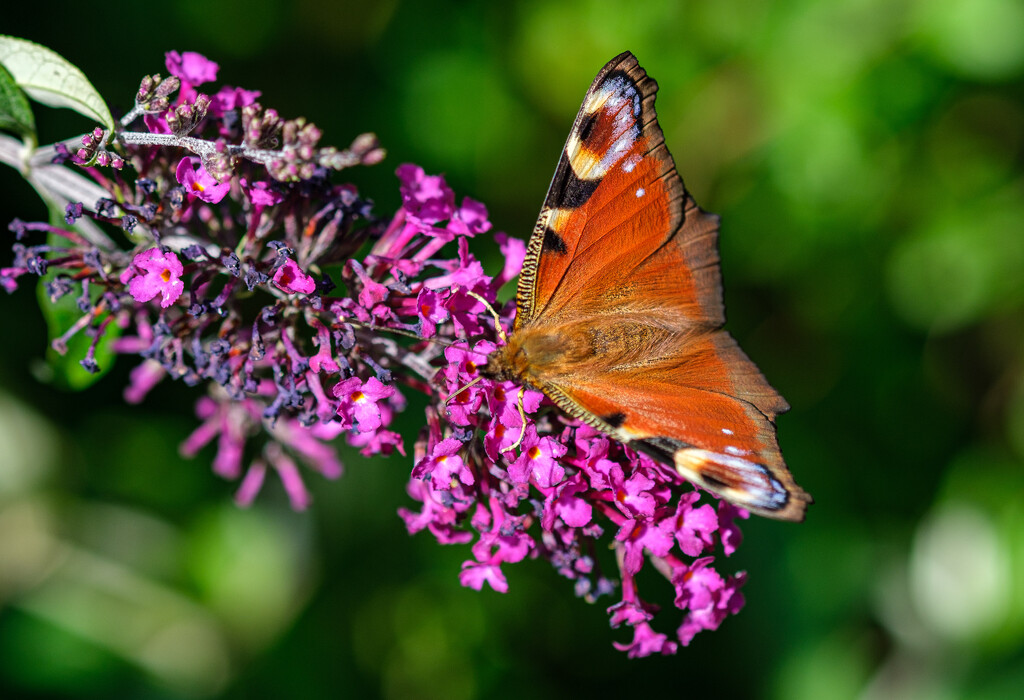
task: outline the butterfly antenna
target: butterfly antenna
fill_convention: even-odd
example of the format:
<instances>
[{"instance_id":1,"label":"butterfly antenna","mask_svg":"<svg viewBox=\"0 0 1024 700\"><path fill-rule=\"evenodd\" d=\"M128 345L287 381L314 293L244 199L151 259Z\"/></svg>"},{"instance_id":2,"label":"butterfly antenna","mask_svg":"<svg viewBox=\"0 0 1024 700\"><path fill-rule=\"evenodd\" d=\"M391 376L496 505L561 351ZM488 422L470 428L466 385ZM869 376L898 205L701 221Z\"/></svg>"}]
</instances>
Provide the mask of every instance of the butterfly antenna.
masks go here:
<instances>
[{"instance_id":1,"label":"butterfly antenna","mask_svg":"<svg viewBox=\"0 0 1024 700\"><path fill-rule=\"evenodd\" d=\"M503 344L507 344L507 337L501 324L499 315L490 303L486 301L483 297L472 291L467 290L466 294L474 298L483 304L488 311L490 312L494 319L496 331Z\"/></svg>"},{"instance_id":2,"label":"butterfly antenna","mask_svg":"<svg viewBox=\"0 0 1024 700\"><path fill-rule=\"evenodd\" d=\"M525 391L525 387L520 386L517 396L517 406L521 421L521 429L520 434L515 443L499 450L499 453L503 453L511 451L519 447L524 440L526 424L526 417L524 409L523 400Z\"/></svg>"},{"instance_id":3,"label":"butterfly antenna","mask_svg":"<svg viewBox=\"0 0 1024 700\"><path fill-rule=\"evenodd\" d=\"M453 400L461 393L474 385L479 382L484 377L479 376L472 380L455 391L451 393L445 401L445 405L446 404Z\"/></svg>"}]
</instances>

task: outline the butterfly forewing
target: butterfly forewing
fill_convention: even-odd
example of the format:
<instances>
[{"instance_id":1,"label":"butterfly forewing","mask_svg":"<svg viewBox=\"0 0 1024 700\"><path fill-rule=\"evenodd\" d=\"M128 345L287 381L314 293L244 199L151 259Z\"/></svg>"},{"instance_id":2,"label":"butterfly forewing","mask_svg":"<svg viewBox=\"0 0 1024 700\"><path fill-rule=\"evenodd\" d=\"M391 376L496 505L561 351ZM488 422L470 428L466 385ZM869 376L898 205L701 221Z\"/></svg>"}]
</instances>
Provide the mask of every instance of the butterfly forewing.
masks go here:
<instances>
[{"instance_id":1,"label":"butterfly forewing","mask_svg":"<svg viewBox=\"0 0 1024 700\"><path fill-rule=\"evenodd\" d=\"M687 195L657 123L653 100L658 87L628 51L608 63L593 82L571 131L530 242L519 286L517 328L540 315L552 320L562 315L575 316L592 309L581 308L580 302L596 305L596 310L619 305L614 293L627 292L637 267L647 264L646 284L665 283L645 290L645 296L658 295L659 304L681 306L689 319L717 327L724 321L717 253L717 218L700 211ZM660 254L656 265L647 259L674 239L674 245Z\"/></svg>"},{"instance_id":2,"label":"butterfly forewing","mask_svg":"<svg viewBox=\"0 0 1024 700\"><path fill-rule=\"evenodd\" d=\"M657 87L628 51L609 62L591 85L568 138L530 242L517 297L518 314L509 344L494 356L498 372L540 388L563 409L634 448L674 467L681 475L739 505L766 516L790 520L801 520L810 497L795 484L781 457L775 436L774 417L788 407L725 331L717 242L718 218L699 209L683 186L658 124L653 101Z\"/></svg>"}]
</instances>

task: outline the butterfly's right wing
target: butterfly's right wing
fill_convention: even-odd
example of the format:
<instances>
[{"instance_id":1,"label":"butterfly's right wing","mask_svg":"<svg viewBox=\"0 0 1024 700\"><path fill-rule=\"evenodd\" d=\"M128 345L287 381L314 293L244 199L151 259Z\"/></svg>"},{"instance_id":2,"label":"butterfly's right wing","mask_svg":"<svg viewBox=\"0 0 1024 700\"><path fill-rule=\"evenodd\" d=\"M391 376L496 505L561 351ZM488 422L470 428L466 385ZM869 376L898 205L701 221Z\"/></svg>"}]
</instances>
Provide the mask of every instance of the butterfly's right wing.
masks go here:
<instances>
[{"instance_id":1,"label":"butterfly's right wing","mask_svg":"<svg viewBox=\"0 0 1024 700\"><path fill-rule=\"evenodd\" d=\"M811 497L796 484L784 462L778 446L774 421L777 414L789 409L784 399L771 387L726 331L715 331L682 341L674 354L649 362L641 361L595 372L585 366L544 383L542 390L564 410L635 449L673 466L683 477L754 513L776 519L801 521Z\"/></svg>"}]
</instances>

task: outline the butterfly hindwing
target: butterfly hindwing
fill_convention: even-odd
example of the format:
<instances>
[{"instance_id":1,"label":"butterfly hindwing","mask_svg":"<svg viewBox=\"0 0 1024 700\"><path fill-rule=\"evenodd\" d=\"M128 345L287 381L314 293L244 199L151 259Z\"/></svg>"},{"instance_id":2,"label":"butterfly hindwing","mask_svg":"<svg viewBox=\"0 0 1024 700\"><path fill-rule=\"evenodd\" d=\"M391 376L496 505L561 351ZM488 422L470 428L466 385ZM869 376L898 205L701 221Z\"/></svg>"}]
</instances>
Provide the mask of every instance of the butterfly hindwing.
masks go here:
<instances>
[{"instance_id":1,"label":"butterfly hindwing","mask_svg":"<svg viewBox=\"0 0 1024 700\"><path fill-rule=\"evenodd\" d=\"M774 417L789 407L725 331L717 331L682 340L674 353L631 364L617 364L597 371L585 366L550 378L545 390L563 409L610 434L613 438L676 468L684 477L749 510L769 517L800 521L810 497L793 481L777 446Z\"/></svg>"}]
</instances>

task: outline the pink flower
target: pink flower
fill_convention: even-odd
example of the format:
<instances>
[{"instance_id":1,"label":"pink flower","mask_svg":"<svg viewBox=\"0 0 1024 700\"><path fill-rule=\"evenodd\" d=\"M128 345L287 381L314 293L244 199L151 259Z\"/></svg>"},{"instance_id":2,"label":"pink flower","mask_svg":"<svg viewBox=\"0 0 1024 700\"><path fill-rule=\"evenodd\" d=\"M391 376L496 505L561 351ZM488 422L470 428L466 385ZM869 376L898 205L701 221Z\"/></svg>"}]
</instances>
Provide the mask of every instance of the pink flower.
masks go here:
<instances>
[{"instance_id":1,"label":"pink flower","mask_svg":"<svg viewBox=\"0 0 1024 700\"><path fill-rule=\"evenodd\" d=\"M724 501L720 501L718 509L718 527L723 550L726 556L730 556L738 547L742 541L742 533L735 521L736 518L749 519L749 512Z\"/></svg>"},{"instance_id":2,"label":"pink flower","mask_svg":"<svg viewBox=\"0 0 1024 700\"><path fill-rule=\"evenodd\" d=\"M149 301L157 296L161 296L161 307L166 308L173 304L183 292L184 284L180 278L183 272L183 267L176 254L169 251L163 254L157 247L138 254L134 257L132 264L121 276L121 282L129 285L129 292L136 301L141 302Z\"/></svg>"},{"instance_id":3,"label":"pink flower","mask_svg":"<svg viewBox=\"0 0 1024 700\"><path fill-rule=\"evenodd\" d=\"M542 527L549 531L554 529L555 518L559 517L567 526L577 528L584 527L591 521L593 514L593 506L577 494L584 494L589 490L582 473L578 473L559 484L547 497L545 501L542 519Z\"/></svg>"},{"instance_id":4,"label":"pink flower","mask_svg":"<svg viewBox=\"0 0 1024 700\"><path fill-rule=\"evenodd\" d=\"M622 565L624 573L632 575L638 572L643 566L643 552L647 549L654 557L665 557L670 551L673 544L672 536L652 524L651 520L647 518L625 520L614 538L623 544L624 556Z\"/></svg>"},{"instance_id":5,"label":"pink flower","mask_svg":"<svg viewBox=\"0 0 1024 700\"><path fill-rule=\"evenodd\" d=\"M488 583L493 590L500 593L505 593L509 590L507 580L500 568L500 561L492 562L465 561L462 565L462 570L459 574L460 583L464 586L478 591L482 589L484 582Z\"/></svg>"},{"instance_id":6,"label":"pink flower","mask_svg":"<svg viewBox=\"0 0 1024 700\"><path fill-rule=\"evenodd\" d=\"M454 233L471 236L488 231L492 227L485 205L466 196L461 206L452 217L448 225L448 230Z\"/></svg>"},{"instance_id":7,"label":"pink flower","mask_svg":"<svg viewBox=\"0 0 1024 700\"><path fill-rule=\"evenodd\" d=\"M313 356L309 358L309 366L312 371L316 373L336 373L340 371L340 367L333 357L329 331L326 326L314 319L312 324L317 331L317 335L314 342L319 348L317 353Z\"/></svg>"},{"instance_id":8,"label":"pink flower","mask_svg":"<svg viewBox=\"0 0 1024 700\"><path fill-rule=\"evenodd\" d=\"M426 224L434 224L452 217L454 209L454 193L446 184L443 176L427 176L421 167L411 164L404 164L397 167L396 174L402 183L400 189L404 207L412 218Z\"/></svg>"},{"instance_id":9,"label":"pink flower","mask_svg":"<svg viewBox=\"0 0 1024 700\"><path fill-rule=\"evenodd\" d=\"M565 469L556 461L568 451L565 445L550 437L538 438L536 430L532 425L527 430L521 448L521 455L508 469L509 477L513 483L525 483L533 479L537 486L541 488L553 487L562 481L565 475Z\"/></svg>"},{"instance_id":10,"label":"pink flower","mask_svg":"<svg viewBox=\"0 0 1024 700\"><path fill-rule=\"evenodd\" d=\"M243 178L239 181L245 193L254 206L261 209L265 207L274 205L282 201L283 195L279 192L271 188L270 183L263 181L250 182Z\"/></svg>"},{"instance_id":11,"label":"pink flower","mask_svg":"<svg viewBox=\"0 0 1024 700\"><path fill-rule=\"evenodd\" d=\"M504 233L496 233L494 237L505 262L502 271L492 282L492 288L496 291L519 274L525 259L526 245L524 241L518 238L512 238Z\"/></svg>"},{"instance_id":12,"label":"pink flower","mask_svg":"<svg viewBox=\"0 0 1024 700\"><path fill-rule=\"evenodd\" d=\"M709 565L713 559L711 556L695 560L689 567L684 567L673 576L673 583L676 588L675 606L681 609L688 609L688 613L678 631L678 638L685 647L700 630L715 630L728 615L737 613L744 606L744 599L739 589L745 581L745 575L741 574L726 581Z\"/></svg>"},{"instance_id":13,"label":"pink flower","mask_svg":"<svg viewBox=\"0 0 1024 700\"><path fill-rule=\"evenodd\" d=\"M428 457L415 466L412 474L414 478L429 479L435 488L445 490L451 488L453 479L457 477L460 482L466 485L472 485L475 481L474 475L465 463L459 453L463 446L462 442L453 438L448 438L436 444Z\"/></svg>"},{"instance_id":14,"label":"pink flower","mask_svg":"<svg viewBox=\"0 0 1024 700\"><path fill-rule=\"evenodd\" d=\"M224 86L212 97L210 113L219 117L232 110L253 104L261 95L260 91L251 91L236 87Z\"/></svg>"},{"instance_id":15,"label":"pink flower","mask_svg":"<svg viewBox=\"0 0 1024 700\"><path fill-rule=\"evenodd\" d=\"M168 72L193 86L216 80L217 73L219 68L218 64L195 52L185 52L180 54L176 51L170 51L165 54L165 64Z\"/></svg>"},{"instance_id":16,"label":"pink flower","mask_svg":"<svg viewBox=\"0 0 1024 700\"><path fill-rule=\"evenodd\" d=\"M676 653L678 645L674 642L668 640L667 635L655 632L648 623L644 622L634 625L634 640L628 644L613 643L613 646L620 651L626 651L629 658L641 658L657 653L664 655L672 655Z\"/></svg>"},{"instance_id":17,"label":"pink flower","mask_svg":"<svg viewBox=\"0 0 1024 700\"><path fill-rule=\"evenodd\" d=\"M666 528L669 533L674 535L683 553L689 556L699 556L705 548L712 546L713 542L713 534L719 527L719 519L713 507L708 504L704 504L697 508L693 508L693 504L700 498L700 494L695 491L681 495L675 513L661 522L661 526Z\"/></svg>"},{"instance_id":18,"label":"pink flower","mask_svg":"<svg viewBox=\"0 0 1024 700\"><path fill-rule=\"evenodd\" d=\"M396 391L393 386L385 385L373 376L364 383L359 377L353 377L336 384L332 392L341 401L337 412L346 427L354 426L361 432L374 431L382 426L381 409L378 402L393 395Z\"/></svg>"},{"instance_id":19,"label":"pink flower","mask_svg":"<svg viewBox=\"0 0 1024 700\"><path fill-rule=\"evenodd\" d=\"M273 279L275 286L288 293L299 293L310 294L316 290L316 284L314 278L302 271L295 261L289 258L275 272Z\"/></svg>"},{"instance_id":20,"label":"pink flower","mask_svg":"<svg viewBox=\"0 0 1024 700\"><path fill-rule=\"evenodd\" d=\"M407 491L411 497L423 504L422 512L416 513L404 508L399 509L399 513L411 535L425 528L429 530L441 544L466 544L473 538L473 534L456 526L456 521L460 513L454 506L452 499L445 493L444 499L432 487L430 482L417 479L413 479L408 482Z\"/></svg>"},{"instance_id":21,"label":"pink flower","mask_svg":"<svg viewBox=\"0 0 1024 700\"><path fill-rule=\"evenodd\" d=\"M441 306L440 294L423 286L416 300L417 313L420 319L421 336L425 338L432 338L436 333L436 325L448 319L448 311Z\"/></svg>"},{"instance_id":22,"label":"pink flower","mask_svg":"<svg viewBox=\"0 0 1024 700\"><path fill-rule=\"evenodd\" d=\"M504 510L498 498L490 497L488 510L482 503L478 503L476 512L472 519L472 525L481 532L481 539L471 547L476 561L465 561L460 576L460 582L465 586L480 590L485 580L496 591L504 593L508 590L507 581L500 569L500 563L513 563L523 560L534 546L533 539L522 530L522 518L511 516Z\"/></svg>"},{"instance_id":23,"label":"pink flower","mask_svg":"<svg viewBox=\"0 0 1024 700\"><path fill-rule=\"evenodd\" d=\"M218 183L206 170L199 158L191 157L185 157L180 161L176 170L176 177L179 183L185 188L190 201L196 198L209 203L218 203L229 193L231 186L230 182Z\"/></svg>"}]
</instances>

